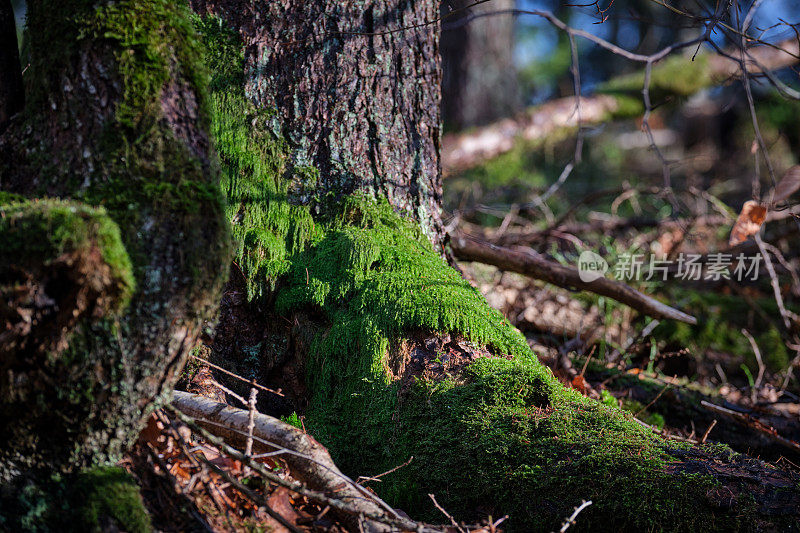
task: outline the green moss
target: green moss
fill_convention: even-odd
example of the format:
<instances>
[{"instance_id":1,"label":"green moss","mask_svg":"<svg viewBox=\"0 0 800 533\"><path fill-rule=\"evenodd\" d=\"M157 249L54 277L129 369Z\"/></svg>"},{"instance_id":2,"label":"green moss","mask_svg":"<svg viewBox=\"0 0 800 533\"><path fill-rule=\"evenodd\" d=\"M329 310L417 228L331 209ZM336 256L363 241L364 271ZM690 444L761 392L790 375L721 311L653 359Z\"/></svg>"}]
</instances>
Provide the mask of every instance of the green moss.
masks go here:
<instances>
[{"instance_id":1,"label":"green moss","mask_svg":"<svg viewBox=\"0 0 800 533\"><path fill-rule=\"evenodd\" d=\"M44 0L28 10L27 27L31 40L31 59L28 96L32 105L26 107L32 112L37 112L37 105L47 105L50 89L59 88L61 81L50 76L54 65L69 65L75 58L77 50L88 43L102 41L103 48L113 53L121 83L122 101L116 106L116 118L126 131L124 136L132 140L154 128L154 119L159 113L160 96L164 86L170 79L170 62L175 62L181 76L198 92L204 91L207 84L207 74L199 60L199 51L191 29L186 3L163 0L134 1L126 0L99 4L90 0ZM53 37L73 36L74 40L53 47ZM201 109L201 120L207 109Z\"/></svg>"},{"instance_id":2,"label":"green moss","mask_svg":"<svg viewBox=\"0 0 800 533\"><path fill-rule=\"evenodd\" d=\"M592 498L597 506L584 518L585 522L637 529L672 523L675 528L699 527L708 516L702 504L705 491L714 485L712 478L666 473L666 465L674 459L666 445L620 409L611 409L562 386L529 350L525 339L466 282L439 258L413 225L394 214L389 206L351 197L341 217L331 225L320 241L293 259L286 288L278 294L277 307L281 312L310 307L322 310L332 326L312 343L306 372L313 397L306 415L306 427L327 446L348 472L368 474L382 471L415 457L413 462L382 482L381 494L397 505L433 519L436 515L424 494L434 492L447 509L464 518L472 517L476 508L490 508L495 516L510 513L510 527L523 530L552 529L581 499ZM436 380L417 379L401 393L401 382L388 372L391 340L418 330L462 335L472 342L489 347L496 357L479 359L458 375Z\"/></svg>"},{"instance_id":3,"label":"green moss","mask_svg":"<svg viewBox=\"0 0 800 533\"><path fill-rule=\"evenodd\" d=\"M57 532L93 533L112 530L133 533L146 533L152 531L150 518L143 504L136 482L123 468L107 466L93 468L77 474L65 476L53 476L50 480L37 482L25 481L14 495L4 494L0 499L0 528L11 530L46 533Z\"/></svg>"},{"instance_id":4,"label":"green moss","mask_svg":"<svg viewBox=\"0 0 800 533\"><path fill-rule=\"evenodd\" d=\"M66 253L89 253L92 248L97 248L108 266L117 292L116 304L113 310L119 311L127 304L135 289L131 263L121 239L119 229L103 208L92 208L79 203L56 200L43 200L31 202L26 201L0 205L0 248L4 252L0 258L0 272L15 268L32 268L36 271Z\"/></svg>"},{"instance_id":5,"label":"green moss","mask_svg":"<svg viewBox=\"0 0 800 533\"><path fill-rule=\"evenodd\" d=\"M264 297L274 289L277 279L288 271L290 255L303 250L307 243L318 238L320 233L307 205L294 205L289 201L290 189L297 178L303 181L305 187L313 187L314 169L294 169L296 176L289 175L285 166L285 143L268 128L269 112L256 109L245 96L242 85L243 61L242 45L237 35L213 17L195 19L195 23L203 38L206 60L212 68L212 136L222 164L222 188L228 199L227 217L231 221L236 248L235 261L247 281L248 298Z\"/></svg>"},{"instance_id":6,"label":"green moss","mask_svg":"<svg viewBox=\"0 0 800 533\"><path fill-rule=\"evenodd\" d=\"M652 67L650 81L650 87L651 97L662 98L668 95L687 97L704 88L711 86L713 81L709 67L709 56L705 54L699 54L694 60L681 55L677 55L668 57ZM641 93L644 85L645 71L641 71L628 75L617 77L599 86L599 92L616 93Z\"/></svg>"},{"instance_id":7,"label":"green moss","mask_svg":"<svg viewBox=\"0 0 800 533\"><path fill-rule=\"evenodd\" d=\"M214 141L220 153L241 265L253 298L277 287L276 311L285 314L308 309L323 317L328 326L314 334L305 363L311 397L305 427L331 450L336 460L348 473L375 474L414 458L410 464L383 479L380 494L415 515L440 520L425 494L433 491L441 503L460 518L474 518L479 511L512 515L506 525L517 530L553 530L583 498L597 503L581 515L582 527L672 529L709 528L712 512L704 503L706 492L716 484L711 477L667 472L682 447L665 443L618 408L610 408L563 387L530 350L523 336L472 287L437 255L417 225L398 216L387 203L356 195L344 198L335 217L315 219L305 207L292 203L304 195L291 185L296 178L313 188L313 176L301 171L286 179L283 154L287 148L271 134L235 84L219 83L224 88L214 93ZM433 380L410 377L403 383L392 371L395 342L417 332L458 335L475 345L486 346L495 357L480 358L455 374ZM219 47L218 23L206 23L213 31L206 41ZM216 57L241 57L232 53L209 53L209 63ZM713 527L723 529L732 525L721 518ZM236 76L219 68L220 80ZM236 43L233 35L222 44Z\"/></svg>"},{"instance_id":8,"label":"green moss","mask_svg":"<svg viewBox=\"0 0 800 533\"><path fill-rule=\"evenodd\" d=\"M143 505L137 484L124 469L117 467L99 467L79 475L75 483L72 498L75 503L74 512L81 525L74 529L82 531L105 531L104 522L110 520L122 530L131 533L145 533L152 530L149 517Z\"/></svg>"}]
</instances>

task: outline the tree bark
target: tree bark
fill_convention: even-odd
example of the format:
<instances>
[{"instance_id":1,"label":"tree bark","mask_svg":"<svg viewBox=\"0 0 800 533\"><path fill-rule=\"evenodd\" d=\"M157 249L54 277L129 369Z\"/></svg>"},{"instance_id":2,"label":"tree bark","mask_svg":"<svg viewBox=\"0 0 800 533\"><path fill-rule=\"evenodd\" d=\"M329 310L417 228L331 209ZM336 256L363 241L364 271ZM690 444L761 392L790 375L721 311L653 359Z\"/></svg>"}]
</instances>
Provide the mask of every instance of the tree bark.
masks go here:
<instances>
[{"instance_id":1,"label":"tree bark","mask_svg":"<svg viewBox=\"0 0 800 533\"><path fill-rule=\"evenodd\" d=\"M199 12L215 12L241 33L245 45L246 94L259 109L275 109L274 124L294 149L286 172L295 176L287 194L290 204L311 205L320 215L330 209L331 200L359 191L385 199L419 223L433 242L440 246L443 238L440 212L441 188L439 177L439 87L441 77L437 55L436 24L394 33L385 32L436 18L437 12L430 2L401 1L388 4L374 0L351 2L252 2L193 0L191 5ZM303 179L303 168L314 167L318 172L317 180Z\"/></svg>"},{"instance_id":2,"label":"tree bark","mask_svg":"<svg viewBox=\"0 0 800 533\"><path fill-rule=\"evenodd\" d=\"M24 93L23 89L15 20L14 13L10 0L1 0L0 5L0 134L4 130L10 117L22 110L24 103Z\"/></svg>"}]
</instances>

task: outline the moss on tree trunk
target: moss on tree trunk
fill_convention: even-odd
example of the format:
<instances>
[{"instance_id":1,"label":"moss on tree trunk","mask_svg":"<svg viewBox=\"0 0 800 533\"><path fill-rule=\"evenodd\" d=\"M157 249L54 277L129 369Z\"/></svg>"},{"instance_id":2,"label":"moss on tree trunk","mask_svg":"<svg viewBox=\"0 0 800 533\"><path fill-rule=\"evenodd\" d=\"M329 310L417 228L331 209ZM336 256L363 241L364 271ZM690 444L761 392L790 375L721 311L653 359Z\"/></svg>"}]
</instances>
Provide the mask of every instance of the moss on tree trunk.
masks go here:
<instances>
[{"instance_id":1,"label":"moss on tree trunk","mask_svg":"<svg viewBox=\"0 0 800 533\"><path fill-rule=\"evenodd\" d=\"M33 310L60 291L82 290L107 281L105 291L81 308L87 311L69 318L66 330L57 313L40 312L38 328L55 327L54 339L26 338L24 330L2 353L3 378L0 384L0 482L18 485L21 477L47 479L51 473L69 473L116 459L137 434L154 404L168 395L205 320L212 317L217 307L229 256L229 239L217 167L208 138L207 76L187 6L166 0L92 2L88 0L32 0L27 7L30 66L25 76L26 108L14 117L0 139L0 185L4 219L0 226L3 255L0 267L3 304L15 303L22 277L35 284ZM107 269L107 277L91 270L86 277L46 284L51 266L70 254L91 259L96 251L95 265Z\"/></svg>"},{"instance_id":2,"label":"moss on tree trunk","mask_svg":"<svg viewBox=\"0 0 800 533\"><path fill-rule=\"evenodd\" d=\"M410 464L381 480L380 494L413 514L438 518L426 495L431 492L460 519L509 514L508 528L519 530L553 530L583 498L595 501L581 516L579 526L625 529L751 529L798 527L793 508L800 500L797 477L714 445L700 449L668 442L637 424L629 413L603 405L562 386L529 349L524 338L436 253L442 237L429 241L431 225L388 189L404 167L387 151L358 152L352 143L378 146L395 140L379 129L365 139L356 137L373 125L409 121L409 113L422 113L421 121L430 120L430 110L369 104L382 99L382 85L368 82L375 77L386 77L405 101L430 102L431 87L400 73L393 63L373 63L385 50L411 57L420 69L436 69L435 25L385 34L398 26L424 22L434 9L433 2L395 5L395 16L375 17L372 3L360 2L356 11L344 11L334 2L297 5L286 2L256 3L243 9L238 2L197 2L194 8L222 16L201 21L209 46L209 60L221 68L234 53L240 35L245 52L237 56L244 76L218 68L218 79L232 81L216 93L215 139L220 151L243 268L231 284L215 346L219 358L233 355L239 365L256 365L290 356L301 357L310 398L306 419L309 430L331 450L337 463L353 474L376 474L415 458ZM282 322L294 324L295 336L287 343L267 343ZM258 343L230 350L244 331L258 328L266 309L266 331L249 334ZM246 314L235 296L241 282L249 285L254 313ZM415 138L414 149L436 154L438 138L432 133ZM438 174L424 177L435 184L417 189L438 209ZM294 180L317 191L310 202L292 192ZM343 184L336 154L348 154L347 185ZM343 102L366 102L355 115L341 115ZM315 169L297 173L297 160L313 161ZM334 134L344 119L350 134ZM334 70L345 63L348 78ZM370 35L344 34L340 31L362 31Z\"/></svg>"}]
</instances>

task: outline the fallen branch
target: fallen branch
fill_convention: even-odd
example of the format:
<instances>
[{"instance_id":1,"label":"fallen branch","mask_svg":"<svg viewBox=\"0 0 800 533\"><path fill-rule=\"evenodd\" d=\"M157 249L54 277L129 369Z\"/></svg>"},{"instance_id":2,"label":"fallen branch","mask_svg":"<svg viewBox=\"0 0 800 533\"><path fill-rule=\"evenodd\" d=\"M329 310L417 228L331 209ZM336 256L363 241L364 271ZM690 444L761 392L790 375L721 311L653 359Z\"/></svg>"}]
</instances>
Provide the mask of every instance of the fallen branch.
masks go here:
<instances>
[{"instance_id":1,"label":"fallen branch","mask_svg":"<svg viewBox=\"0 0 800 533\"><path fill-rule=\"evenodd\" d=\"M700 404L709 410L733 420L744 426L753 430L765 436L770 440L787 448L796 452L800 452L800 444L790 439L783 437L772 427L765 424L759 420L748 414L735 411L704 400Z\"/></svg>"},{"instance_id":2,"label":"fallen branch","mask_svg":"<svg viewBox=\"0 0 800 533\"><path fill-rule=\"evenodd\" d=\"M339 471L325 448L309 435L291 425L269 416L256 412L253 433L253 447L255 451L286 451L282 455L298 482L286 480L268 471L264 467L230 446L227 442L242 443L246 442L249 412L222 404L201 396L175 390L170 410L192 429L200 430L204 438L272 482L281 485L318 503L328 505L347 522L358 528L362 517L361 525L366 531L377 532L390 531L392 527L407 531L441 531L423 525L401 516L375 496L359 486Z\"/></svg>"},{"instance_id":3,"label":"fallen branch","mask_svg":"<svg viewBox=\"0 0 800 533\"><path fill-rule=\"evenodd\" d=\"M595 233L609 234L615 232L620 232L630 229L644 229L657 228L661 231L686 228L690 225L720 226L725 225L727 221L723 215L708 215L699 217L695 220L687 219L664 219L637 217L624 218L615 216L605 220L593 220L589 222L579 222L556 225L537 231L507 232L492 241L501 246L522 245L529 245L533 243L540 243L557 232L582 236Z\"/></svg>"},{"instance_id":4,"label":"fallen branch","mask_svg":"<svg viewBox=\"0 0 800 533\"><path fill-rule=\"evenodd\" d=\"M579 124L584 127L603 123L613 119L631 115L631 100L615 94L599 94L580 98L580 115L576 112L577 102L574 96L557 99L529 109L517 117L504 119L467 133L444 135L442 142L442 166L445 174L462 171L510 151L521 140L533 143L569 135L578 129ZM772 46L761 46L748 49L747 68L749 74L779 69L797 63L799 53L797 39L791 39ZM708 73L703 76L711 84L723 83L739 76L741 70L740 61L719 54L710 56L706 66ZM687 58L687 67L692 65ZM625 77L631 79L636 74ZM738 55L734 50L731 55Z\"/></svg>"},{"instance_id":5,"label":"fallen branch","mask_svg":"<svg viewBox=\"0 0 800 533\"><path fill-rule=\"evenodd\" d=\"M495 266L501 269L515 272L565 288L575 288L611 298L649 316L660 319L670 319L692 324L697 324L695 317L682 312L638 291L623 283L602 277L590 282L582 281L578 270L543 258L537 254L496 246L464 235L454 234L451 238L452 251L457 259L468 261L475 261Z\"/></svg>"}]
</instances>

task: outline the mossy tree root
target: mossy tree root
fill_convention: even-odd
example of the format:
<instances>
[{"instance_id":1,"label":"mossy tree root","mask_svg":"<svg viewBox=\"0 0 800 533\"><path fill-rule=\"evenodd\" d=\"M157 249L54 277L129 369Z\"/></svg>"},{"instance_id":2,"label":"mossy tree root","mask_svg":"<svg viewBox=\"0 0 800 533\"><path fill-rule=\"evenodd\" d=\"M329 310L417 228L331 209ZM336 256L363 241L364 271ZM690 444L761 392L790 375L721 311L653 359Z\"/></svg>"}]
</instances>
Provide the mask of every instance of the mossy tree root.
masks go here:
<instances>
[{"instance_id":1,"label":"mossy tree root","mask_svg":"<svg viewBox=\"0 0 800 533\"><path fill-rule=\"evenodd\" d=\"M736 454L719 444L698 447L667 441L636 423L629 412L605 406L563 386L529 349L522 335L434 253L409 224L396 218L390 208L372 207L367 203L343 216L348 223L330 230L325 239L293 261L288 287L278 295L278 310L284 313L311 307L322 311L331 325L317 334L309 350L307 375L313 394L305 425L328 448L345 472L369 475L387 470L414 457L414 461L381 481L381 495L402 508L431 517L437 514L423 495L432 492L446 509L462 519L473 520L481 513L510 516L507 526L514 531L552 531L583 498L596 502L581 515L580 528L602 527L625 530L760 529L798 527L795 510L800 503L800 476Z\"/></svg>"},{"instance_id":2,"label":"mossy tree root","mask_svg":"<svg viewBox=\"0 0 800 533\"><path fill-rule=\"evenodd\" d=\"M222 155L224 188L229 194L239 250L250 299L273 311L267 321L294 325L296 342L255 344L238 350L242 364L258 365L265 357L297 356L302 362L310 397L305 426L329 451L345 473L372 475L415 460L382 479L380 495L413 515L441 519L425 494L435 493L438 501L460 519L471 520L480 514L509 515L508 528L526 531L553 531L583 498L596 502L581 514L578 527L635 530L679 530L798 526L792 508L800 502L797 477L713 446L698 449L666 441L635 422L630 413L603 405L561 385L531 351L522 335L434 251L419 222L399 216L388 200L332 188L323 213L312 203L293 199L281 162L285 145L265 128L259 112L243 93L241 73L225 65L247 65L236 32L225 30L221 20L211 16L198 22L210 46L207 56L215 71L214 139ZM237 21L246 37L258 40L233 4L224 2L195 2ZM217 335L215 351L239 342ZM332 3L304 4L303 9L314 12ZM273 84L277 81L265 73L253 83ZM307 19L282 17L273 24Z\"/></svg>"},{"instance_id":3,"label":"mossy tree root","mask_svg":"<svg viewBox=\"0 0 800 533\"><path fill-rule=\"evenodd\" d=\"M6 380L0 390L25 397L20 384L13 386L17 365L43 367L33 362L49 354L54 358L67 347L73 329L84 319L97 320L105 316L113 317L123 311L135 289L132 266L121 240L119 229L103 208L92 208L76 202L51 200L46 201L0 204L0 276L0 322L3 326L0 336L0 352L7 354L0 362L0 380ZM22 382L33 387L32 379ZM46 382L39 386L50 387Z\"/></svg>"}]
</instances>

